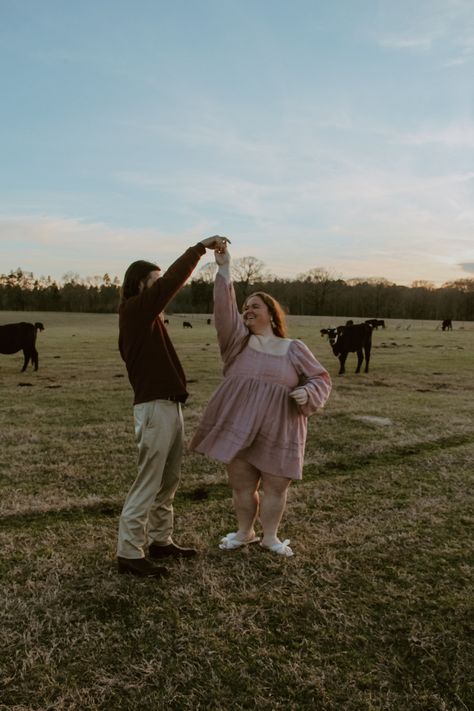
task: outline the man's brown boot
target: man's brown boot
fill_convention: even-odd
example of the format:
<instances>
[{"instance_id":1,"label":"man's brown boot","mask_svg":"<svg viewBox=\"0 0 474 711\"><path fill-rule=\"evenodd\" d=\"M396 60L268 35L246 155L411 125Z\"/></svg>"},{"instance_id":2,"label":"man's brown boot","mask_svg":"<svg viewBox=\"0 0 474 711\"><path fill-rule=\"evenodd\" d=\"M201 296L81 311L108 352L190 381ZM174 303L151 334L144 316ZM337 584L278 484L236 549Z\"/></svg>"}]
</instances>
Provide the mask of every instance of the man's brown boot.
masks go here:
<instances>
[{"instance_id":1,"label":"man's brown boot","mask_svg":"<svg viewBox=\"0 0 474 711\"><path fill-rule=\"evenodd\" d=\"M118 572L121 574L129 574L141 577L163 577L168 575L168 570L164 567L154 565L151 561L145 558L140 558L132 559L121 557L117 557L118 567Z\"/></svg>"}]
</instances>

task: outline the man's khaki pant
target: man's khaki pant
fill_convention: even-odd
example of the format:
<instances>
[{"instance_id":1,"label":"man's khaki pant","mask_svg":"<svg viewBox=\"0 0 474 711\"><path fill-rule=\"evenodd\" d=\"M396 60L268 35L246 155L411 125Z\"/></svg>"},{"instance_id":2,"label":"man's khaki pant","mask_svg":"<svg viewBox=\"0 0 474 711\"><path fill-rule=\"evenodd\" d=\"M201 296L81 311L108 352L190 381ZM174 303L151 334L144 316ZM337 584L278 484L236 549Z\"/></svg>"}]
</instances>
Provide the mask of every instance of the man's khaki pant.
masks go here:
<instances>
[{"instance_id":1,"label":"man's khaki pant","mask_svg":"<svg viewBox=\"0 0 474 711\"><path fill-rule=\"evenodd\" d=\"M155 400L134 406L135 437L138 447L138 474L127 495L121 514L119 526L117 555L126 558L144 558L146 545L152 542L162 545L170 544L173 527L173 499L179 483L184 435L183 420L180 403L164 400Z\"/></svg>"}]
</instances>

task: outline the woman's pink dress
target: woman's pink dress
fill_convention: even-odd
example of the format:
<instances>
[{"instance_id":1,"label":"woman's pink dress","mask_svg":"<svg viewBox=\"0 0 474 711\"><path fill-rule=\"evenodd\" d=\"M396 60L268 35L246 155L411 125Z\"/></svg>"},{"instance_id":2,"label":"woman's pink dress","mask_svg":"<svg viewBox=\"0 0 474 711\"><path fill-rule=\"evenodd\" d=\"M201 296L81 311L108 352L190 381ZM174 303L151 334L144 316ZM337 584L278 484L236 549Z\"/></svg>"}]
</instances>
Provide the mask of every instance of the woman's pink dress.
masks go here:
<instances>
[{"instance_id":1,"label":"woman's pink dress","mask_svg":"<svg viewBox=\"0 0 474 711\"><path fill-rule=\"evenodd\" d=\"M331 377L301 340L292 340L285 355L274 355L258 351L247 345L242 349L243 344L250 333L238 311L233 286L217 273L214 289L214 315L221 355L224 363L224 379L212 396L190 444L192 450L226 463L238 456L263 472L294 479L301 479L307 430L307 417L325 404L331 389ZM299 385L304 385L308 393L308 402L302 407L297 405L288 393Z\"/></svg>"}]
</instances>

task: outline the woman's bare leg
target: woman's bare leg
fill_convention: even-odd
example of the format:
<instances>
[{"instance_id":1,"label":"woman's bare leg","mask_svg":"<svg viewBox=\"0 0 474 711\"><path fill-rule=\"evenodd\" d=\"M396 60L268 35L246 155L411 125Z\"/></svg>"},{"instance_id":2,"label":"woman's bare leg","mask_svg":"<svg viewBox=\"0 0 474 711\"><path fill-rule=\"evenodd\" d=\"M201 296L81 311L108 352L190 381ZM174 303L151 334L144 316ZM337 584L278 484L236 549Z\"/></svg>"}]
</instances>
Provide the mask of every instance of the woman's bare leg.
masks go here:
<instances>
[{"instance_id":1,"label":"woman's bare leg","mask_svg":"<svg viewBox=\"0 0 474 711\"><path fill-rule=\"evenodd\" d=\"M268 547L281 542L277 535L279 525L286 506L287 494L291 479L272 475L267 473L262 473L262 494L260 505L260 521L262 525L264 535L262 540L262 544Z\"/></svg>"},{"instance_id":2,"label":"woman's bare leg","mask_svg":"<svg viewBox=\"0 0 474 711\"><path fill-rule=\"evenodd\" d=\"M259 508L259 495L257 490L260 480L260 472L255 467L241 459L236 458L227 465L228 479L233 491L233 502L238 524L237 539L242 541L250 539L255 536L254 524L258 514Z\"/></svg>"}]
</instances>

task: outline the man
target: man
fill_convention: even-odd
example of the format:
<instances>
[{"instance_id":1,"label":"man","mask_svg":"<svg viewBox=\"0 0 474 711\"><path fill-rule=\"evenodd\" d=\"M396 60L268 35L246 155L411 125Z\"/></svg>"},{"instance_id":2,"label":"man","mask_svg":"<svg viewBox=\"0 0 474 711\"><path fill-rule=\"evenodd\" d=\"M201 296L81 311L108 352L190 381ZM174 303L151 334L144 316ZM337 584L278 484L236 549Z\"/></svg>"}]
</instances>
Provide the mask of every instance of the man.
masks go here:
<instances>
[{"instance_id":1,"label":"man","mask_svg":"<svg viewBox=\"0 0 474 711\"><path fill-rule=\"evenodd\" d=\"M127 495L120 518L117 549L118 571L144 577L159 577L168 573L165 567L155 565L153 561L179 557L190 557L198 554L195 549L181 547L172 540L173 524L173 499L179 483L184 433L181 405L188 398L185 375L160 314L186 281L207 249L220 249L225 243L225 238L214 236L203 240L184 252L163 275L156 264L142 260L132 263L125 272L119 310L119 347L134 394L135 437L138 447L138 474ZM148 557L145 550L149 542Z\"/></svg>"}]
</instances>

